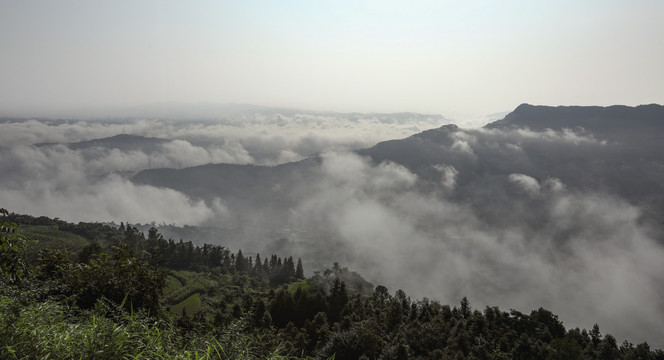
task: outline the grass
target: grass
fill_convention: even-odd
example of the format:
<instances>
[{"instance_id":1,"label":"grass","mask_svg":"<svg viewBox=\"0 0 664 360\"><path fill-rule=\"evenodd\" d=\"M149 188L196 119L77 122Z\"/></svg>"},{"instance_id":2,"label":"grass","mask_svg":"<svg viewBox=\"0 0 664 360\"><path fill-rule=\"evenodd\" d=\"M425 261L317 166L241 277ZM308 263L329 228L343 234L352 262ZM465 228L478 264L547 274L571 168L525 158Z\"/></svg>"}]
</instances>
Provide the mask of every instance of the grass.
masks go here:
<instances>
[{"instance_id":1,"label":"grass","mask_svg":"<svg viewBox=\"0 0 664 360\"><path fill-rule=\"evenodd\" d=\"M79 250L90 242L88 240L78 235L58 229L56 225L25 225L20 227L23 235L27 238L36 240L36 244L30 248L30 252L38 253L41 250L50 248L53 249L65 250L69 252L74 252Z\"/></svg>"},{"instance_id":2,"label":"grass","mask_svg":"<svg viewBox=\"0 0 664 360\"><path fill-rule=\"evenodd\" d=\"M201 299L199 293L195 293L179 303L175 305L170 306L171 313L179 315L183 314L183 308L187 315L192 315L200 310L201 306Z\"/></svg>"},{"instance_id":3,"label":"grass","mask_svg":"<svg viewBox=\"0 0 664 360\"><path fill-rule=\"evenodd\" d=\"M66 304L52 301L23 303L12 296L3 295L0 290L0 359L162 359L171 360L253 359L288 360L296 358L284 354L283 348L278 344L268 341L260 335L246 332L247 324L244 320L238 320L221 329L216 335L202 334L194 338L182 338L179 331L169 323L148 318L141 313L125 313L122 308L107 302L99 302L93 311L74 314Z\"/></svg>"},{"instance_id":4,"label":"grass","mask_svg":"<svg viewBox=\"0 0 664 360\"><path fill-rule=\"evenodd\" d=\"M13 359L51 358L58 359L106 359L125 358L129 355L140 354L151 348L157 349L165 344L158 342L158 326L140 321L134 316L126 316L125 324L119 324L99 312L87 314L83 317L73 322L66 306L56 302L35 302L25 306L21 303L19 311L15 308L18 304L7 297L1 297L0 307L3 329L9 329L2 338L0 358ZM148 358L142 355L134 358Z\"/></svg>"}]
</instances>

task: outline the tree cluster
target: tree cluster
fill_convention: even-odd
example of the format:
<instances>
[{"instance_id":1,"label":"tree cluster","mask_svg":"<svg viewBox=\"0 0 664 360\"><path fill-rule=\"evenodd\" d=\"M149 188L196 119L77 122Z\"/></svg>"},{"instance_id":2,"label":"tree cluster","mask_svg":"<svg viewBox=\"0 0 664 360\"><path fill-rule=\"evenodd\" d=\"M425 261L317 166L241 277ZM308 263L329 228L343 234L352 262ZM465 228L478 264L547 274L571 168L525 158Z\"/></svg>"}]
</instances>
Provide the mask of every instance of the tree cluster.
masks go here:
<instances>
[{"instance_id":1,"label":"tree cluster","mask_svg":"<svg viewBox=\"0 0 664 360\"><path fill-rule=\"evenodd\" d=\"M53 301L81 311L92 311L107 303L116 304L126 311L143 311L149 319L157 319L178 329L181 349L196 339L212 336L258 336L265 343L274 344L294 357L353 359L664 359L664 351L651 349L647 342L635 345L626 341L619 343L611 334L602 334L597 324L591 329L566 329L556 315L542 307L527 314L515 310L503 311L496 307L475 310L465 297L456 307L425 299L413 300L401 289L392 294L380 284L367 293L367 283L360 276L338 265L305 279L301 259L296 262L292 258L245 256L240 249L236 254L218 245L195 246L190 242L166 240L153 227L146 237L134 227L122 224L119 229L99 224L69 224L56 219L9 216L3 209L0 249L1 281L22 293L38 295L30 300L5 301L12 292L0 291L0 312L8 312L6 304L21 304L34 307L34 301ZM207 313L173 315L162 310L162 293L168 271L182 270L214 273L231 280L228 291L209 291L204 295L212 298L224 294ZM74 254L61 250L46 249L40 252L35 264L25 261L24 252L27 243L17 231L16 218L41 225L55 225L94 241ZM16 339L7 328L0 340L8 344Z\"/></svg>"}]
</instances>

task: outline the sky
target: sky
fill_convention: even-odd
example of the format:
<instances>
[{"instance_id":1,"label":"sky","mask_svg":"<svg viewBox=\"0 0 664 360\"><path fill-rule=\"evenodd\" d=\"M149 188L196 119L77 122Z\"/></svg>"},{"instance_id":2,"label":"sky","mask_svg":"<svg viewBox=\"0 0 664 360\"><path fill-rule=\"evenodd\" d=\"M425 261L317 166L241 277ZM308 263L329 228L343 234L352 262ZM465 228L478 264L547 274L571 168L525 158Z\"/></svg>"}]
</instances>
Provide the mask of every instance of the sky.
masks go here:
<instances>
[{"instance_id":1,"label":"sky","mask_svg":"<svg viewBox=\"0 0 664 360\"><path fill-rule=\"evenodd\" d=\"M447 115L482 115L514 109L521 103L552 105L595 105L664 103L664 4L661 0L620 1L616 0L558 1L311 1L77 1L0 1L0 111L3 115L44 113L52 110L137 105L170 101L190 103L243 103L324 111L353 112L415 112Z\"/></svg>"}]
</instances>

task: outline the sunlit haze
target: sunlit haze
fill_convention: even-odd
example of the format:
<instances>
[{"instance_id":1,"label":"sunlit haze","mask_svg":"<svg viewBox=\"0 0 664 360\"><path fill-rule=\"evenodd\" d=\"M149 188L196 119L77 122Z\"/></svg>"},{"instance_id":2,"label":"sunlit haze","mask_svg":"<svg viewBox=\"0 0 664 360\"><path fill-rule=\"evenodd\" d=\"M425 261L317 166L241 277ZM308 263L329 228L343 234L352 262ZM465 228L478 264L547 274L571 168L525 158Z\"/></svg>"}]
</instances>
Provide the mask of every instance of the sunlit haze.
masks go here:
<instances>
[{"instance_id":1,"label":"sunlit haze","mask_svg":"<svg viewBox=\"0 0 664 360\"><path fill-rule=\"evenodd\" d=\"M664 42L663 1L428 1L406 2L382 1L208 1L187 2L167 1L0 1L0 110L3 115L42 115L54 110L140 105L168 101L191 103L242 103L313 110L349 112L414 112L442 114L449 117L482 115L509 110L524 102L551 105L633 105L664 102Z\"/></svg>"}]
</instances>

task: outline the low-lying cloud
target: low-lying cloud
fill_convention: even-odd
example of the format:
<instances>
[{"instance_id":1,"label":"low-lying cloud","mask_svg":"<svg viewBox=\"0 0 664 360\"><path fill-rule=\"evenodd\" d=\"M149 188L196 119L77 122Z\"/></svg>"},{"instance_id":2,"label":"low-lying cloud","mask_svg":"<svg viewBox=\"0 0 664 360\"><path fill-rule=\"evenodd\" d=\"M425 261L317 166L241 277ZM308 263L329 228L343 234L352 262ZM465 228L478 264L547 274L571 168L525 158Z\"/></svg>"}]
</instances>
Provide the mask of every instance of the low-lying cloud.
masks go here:
<instances>
[{"instance_id":1,"label":"low-lying cloud","mask_svg":"<svg viewBox=\"0 0 664 360\"><path fill-rule=\"evenodd\" d=\"M644 224L640 207L606 190L603 177L591 178L622 150L584 131L470 130L443 128L425 136L409 139L413 148L386 148L393 161L359 156L352 151L442 125L442 118L402 115L391 121L378 115L245 113L214 121L20 121L0 123L0 205L12 211L79 221L154 222L185 225L248 224L255 242L242 244L243 250L287 252L330 264L337 261L394 290L402 288L412 297L428 297L455 304L465 295L477 309L489 304L526 311L543 306L560 315L566 326L591 327L596 321L602 330L634 342L648 341L657 346L664 320L656 314L664 312L664 249ZM129 178L138 171L151 167L183 168L211 163L275 165L324 153L307 186L295 186L291 209L278 209L280 218L269 207L237 209L220 197L198 199L170 189L132 183ZM69 143L113 136L122 133L165 139L152 148L121 149L97 146L34 145L42 143ZM272 235L290 239L278 242L267 242ZM264 248L247 249L250 244ZM548 173L555 166L558 174Z\"/></svg>"},{"instance_id":2,"label":"low-lying cloud","mask_svg":"<svg viewBox=\"0 0 664 360\"><path fill-rule=\"evenodd\" d=\"M117 150L103 150L103 156L88 160L81 151L75 151L63 146L43 147L19 146L1 151L0 166L3 170L0 176L0 201L4 207L13 211L61 218L73 221L115 221L148 222L155 221L180 224L199 224L226 216L228 211L219 198L207 204L201 200L194 200L174 190L149 186L136 185L120 175L107 172L112 169L116 171L134 170L148 161L147 155L141 152L132 152L124 153Z\"/></svg>"},{"instance_id":3,"label":"low-lying cloud","mask_svg":"<svg viewBox=\"0 0 664 360\"><path fill-rule=\"evenodd\" d=\"M534 196L540 193L540 185L538 181L534 178L530 176L522 174L509 174L508 180L518 185L531 196Z\"/></svg>"},{"instance_id":4,"label":"low-lying cloud","mask_svg":"<svg viewBox=\"0 0 664 360\"><path fill-rule=\"evenodd\" d=\"M440 115L398 114L389 115L379 114L357 114L313 113L288 111L284 113L266 111L262 112L244 112L221 115L215 120L156 120L152 119L89 121L57 120L38 120L6 121L1 124L0 147L8 148L18 145L29 145L43 143L70 143L108 137L123 133L172 140L184 140L209 152L204 158L216 162L242 164L273 165L298 160L330 151L353 150L369 147L380 141L406 137L423 130L434 128L449 122ZM198 165L201 161L183 162L182 166Z\"/></svg>"},{"instance_id":5,"label":"low-lying cloud","mask_svg":"<svg viewBox=\"0 0 664 360\"><path fill-rule=\"evenodd\" d=\"M325 229L336 236L335 253L342 255L349 266L376 282L388 285L393 291L399 288L416 297L432 297L447 303L456 303L462 296L468 296L476 307L495 305L527 311L543 306L560 315L567 326L591 327L597 321L601 328L621 338L641 339L656 343L664 321L656 315L663 311L664 251L640 226L638 209L621 200L607 195L569 192L558 179L549 179L542 184L526 174L512 174L506 178L531 196L538 196L543 213L538 231L533 232L528 225L503 227L488 225L468 206L449 200L444 192L428 193L418 190L416 176L400 165L384 163L374 166L367 160L351 154L332 154L325 157L323 163L324 174L317 192L299 205L295 222ZM525 212L530 209L517 207L512 211Z\"/></svg>"},{"instance_id":6,"label":"low-lying cloud","mask_svg":"<svg viewBox=\"0 0 664 360\"><path fill-rule=\"evenodd\" d=\"M135 185L127 179L138 171L149 168L182 168L215 163L273 165L296 161L330 151L345 151L371 146L379 141L406 136L421 130L438 126L446 120L442 116L404 115L312 113L291 111L282 113L268 109L261 112L243 111L219 115L215 120L175 120L131 119L89 121L75 120L0 120L0 200L2 206L18 212L58 217L73 221L125 221L199 225L213 222L230 215L222 199L195 199L169 189ZM166 140L148 149L139 146L123 149L95 144L65 145L118 135L129 134Z\"/></svg>"}]
</instances>

